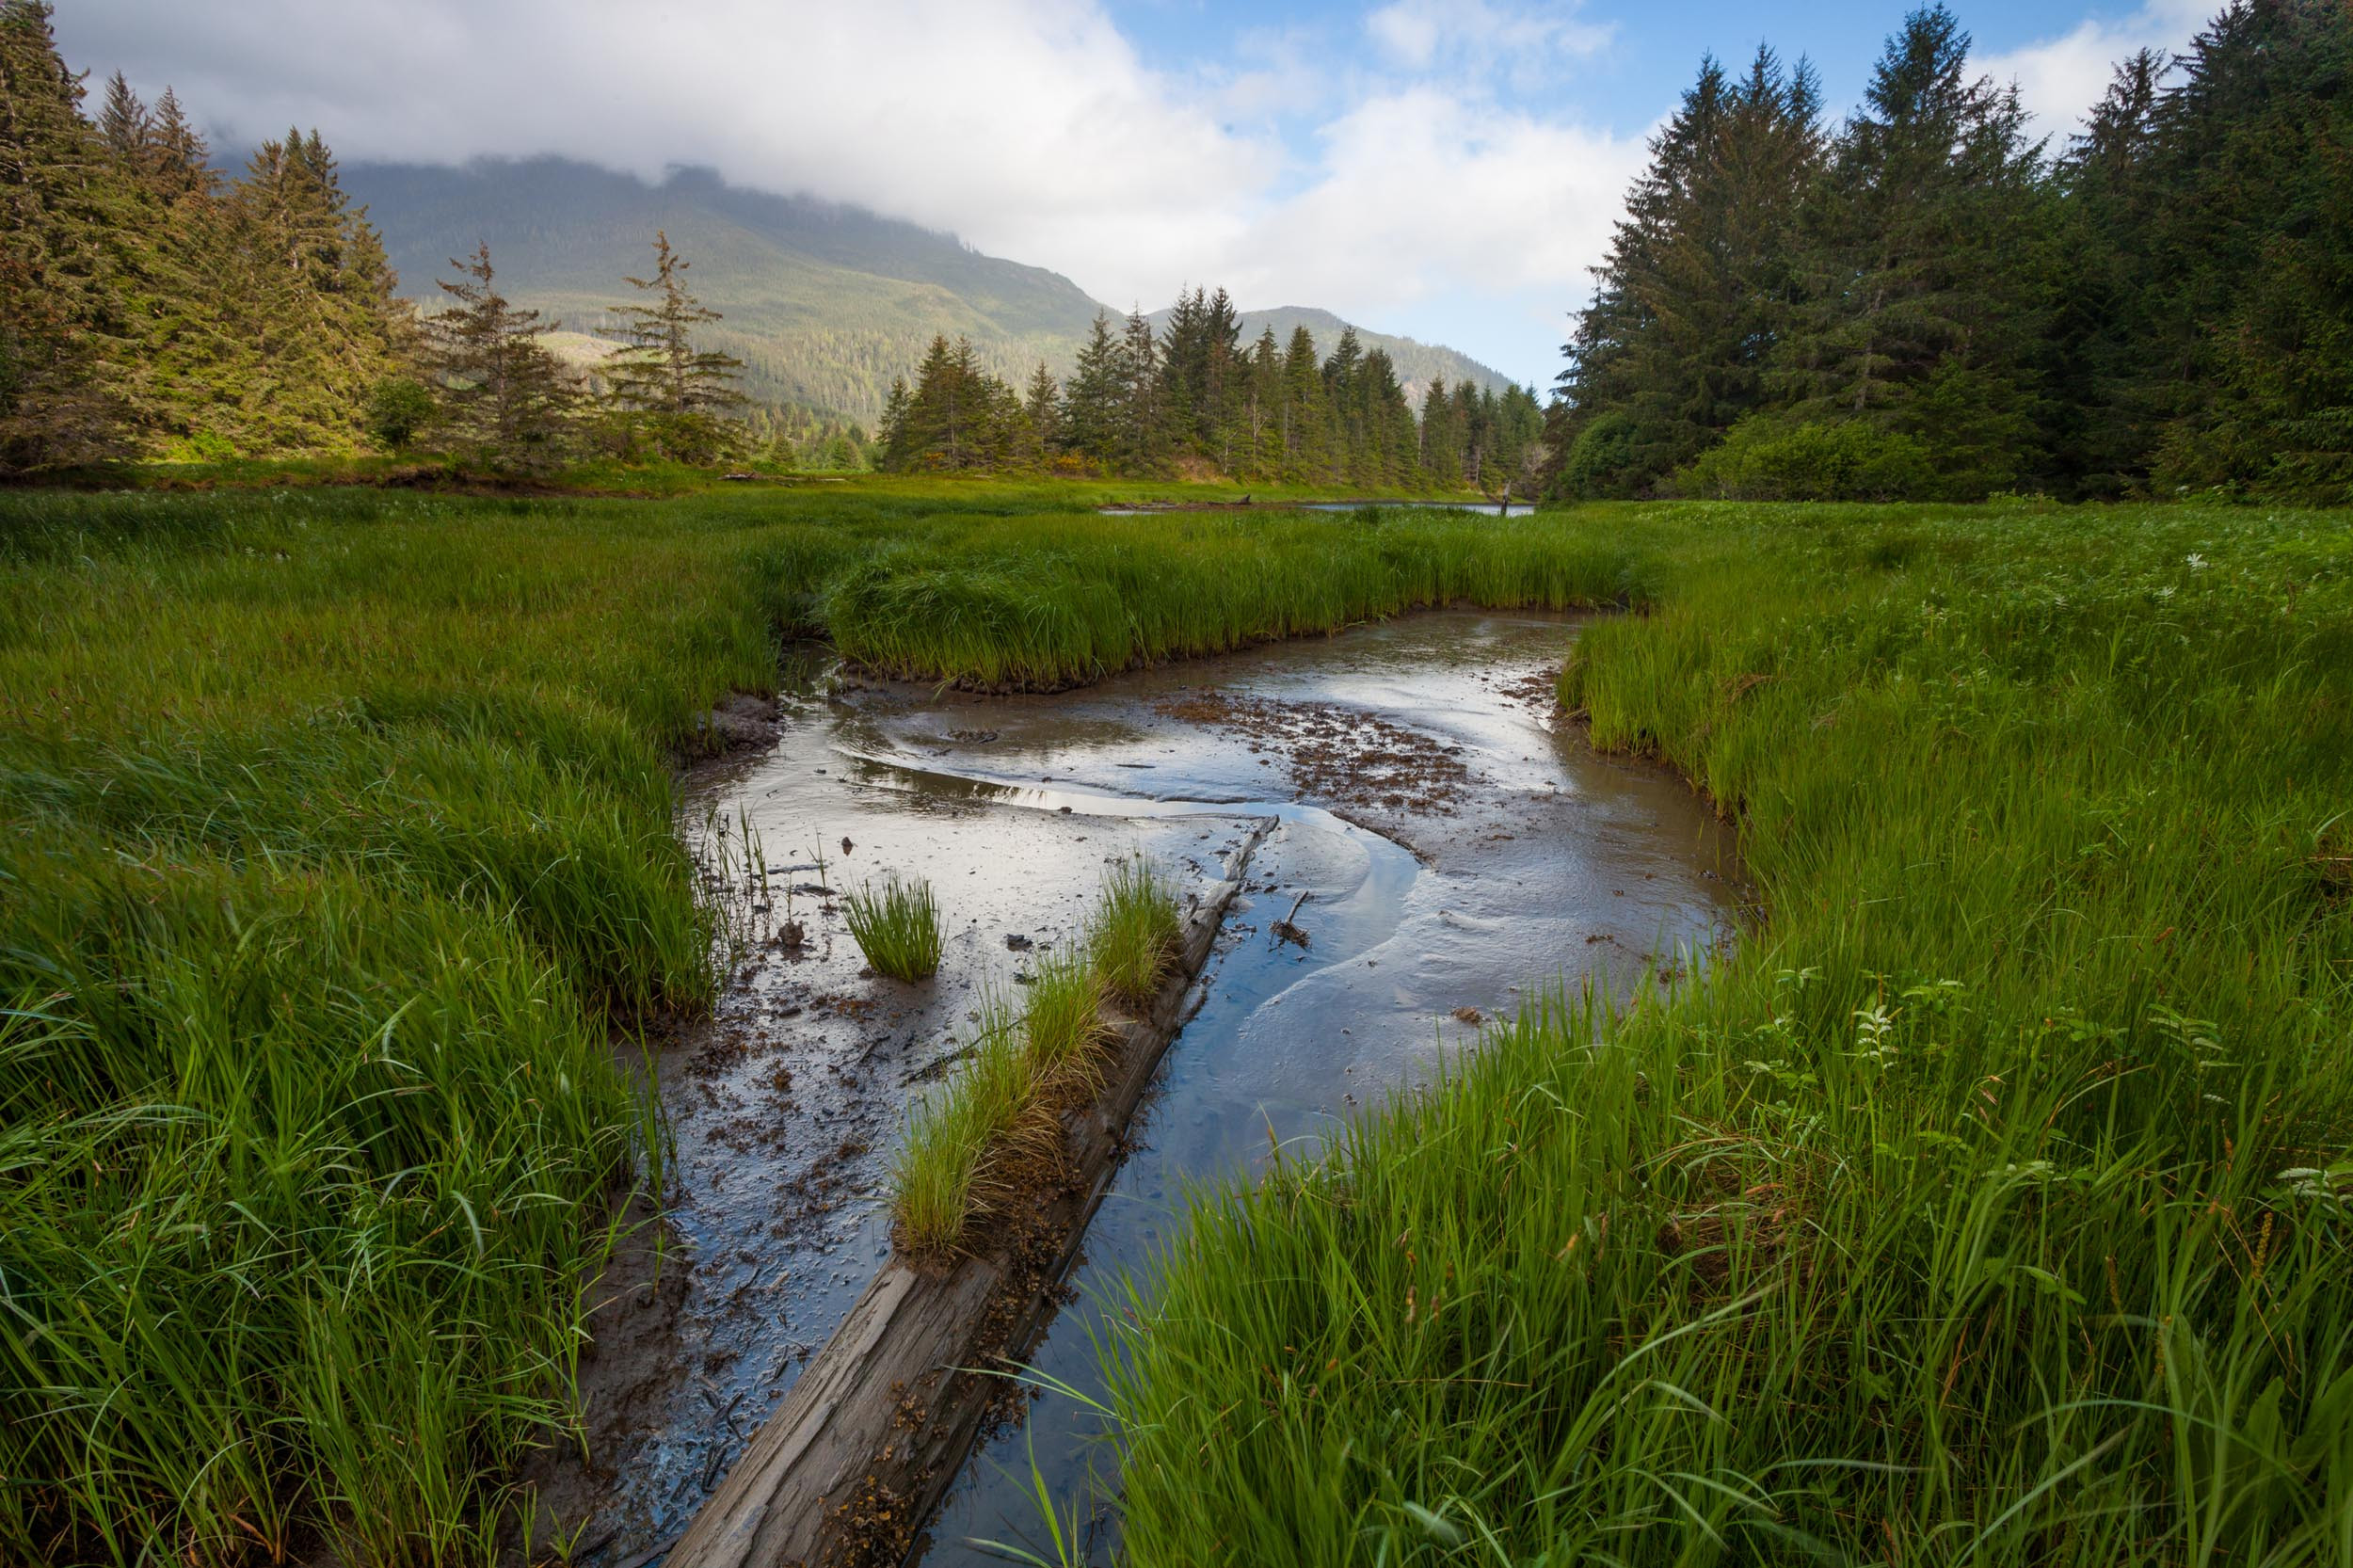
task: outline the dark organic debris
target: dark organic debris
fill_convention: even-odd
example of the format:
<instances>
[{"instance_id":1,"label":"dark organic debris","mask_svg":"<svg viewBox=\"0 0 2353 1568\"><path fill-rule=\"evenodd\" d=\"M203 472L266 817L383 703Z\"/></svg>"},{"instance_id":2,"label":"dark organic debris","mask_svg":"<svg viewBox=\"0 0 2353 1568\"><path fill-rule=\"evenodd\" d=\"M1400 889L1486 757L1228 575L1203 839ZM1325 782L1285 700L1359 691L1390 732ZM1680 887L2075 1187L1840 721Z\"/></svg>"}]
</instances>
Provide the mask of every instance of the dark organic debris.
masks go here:
<instances>
[{"instance_id":1,"label":"dark organic debris","mask_svg":"<svg viewBox=\"0 0 2353 1568\"><path fill-rule=\"evenodd\" d=\"M1475 779L1460 757L1461 747L1377 715L1332 702L1299 702L1233 696L1213 689L1161 702L1160 712L1177 720L1230 729L1247 741L1250 751L1267 750L1286 760L1300 792L1344 806L1453 814Z\"/></svg>"}]
</instances>

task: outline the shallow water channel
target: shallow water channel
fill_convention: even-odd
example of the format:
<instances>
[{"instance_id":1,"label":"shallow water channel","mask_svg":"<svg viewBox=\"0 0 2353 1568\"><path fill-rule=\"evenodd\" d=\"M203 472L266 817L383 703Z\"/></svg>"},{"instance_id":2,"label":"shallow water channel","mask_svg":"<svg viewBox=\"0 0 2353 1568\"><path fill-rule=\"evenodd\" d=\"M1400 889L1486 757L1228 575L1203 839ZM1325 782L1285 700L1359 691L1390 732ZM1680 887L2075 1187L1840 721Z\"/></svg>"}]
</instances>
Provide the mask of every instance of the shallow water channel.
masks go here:
<instances>
[{"instance_id":1,"label":"shallow water channel","mask_svg":"<svg viewBox=\"0 0 2353 1568\"><path fill-rule=\"evenodd\" d=\"M1700 964L1733 929L1738 895L1729 837L1684 784L1659 769L1599 757L1555 712L1551 680L1578 627L1572 618L1441 612L1132 675L1059 696L981 697L812 669L782 701L778 742L697 776L687 830L768 869L751 950L711 1026L678 1043L658 1064L676 1144L669 1169L678 1240L658 1289L641 1289L584 1367L593 1468L568 1480L591 1561L632 1565L680 1529L888 1256L888 1164L909 1100L950 1071L985 988L1016 989L1040 953L1075 939L1106 866L1140 853L1195 893L1259 821L1273 818L1202 982L1200 1009L1172 1047L1128 1159L1089 1232L1078 1293L1032 1360L1050 1376L1092 1387L1094 1304L1161 1246L1189 1179L1252 1171L1275 1142L1306 1151L1355 1110L1417 1080L1539 990L1600 973L1621 993ZM983 1448L934 1524L928 1563L983 1560L976 1540L1019 1542L1038 1532L1026 1487L1032 1457L1065 1501L1085 1488L1094 1423L1059 1396ZM916 986L868 976L832 896L892 871L931 878L949 938L939 976ZM797 952L768 939L788 918L807 928ZM1291 910L1305 947L1271 929Z\"/></svg>"}]
</instances>

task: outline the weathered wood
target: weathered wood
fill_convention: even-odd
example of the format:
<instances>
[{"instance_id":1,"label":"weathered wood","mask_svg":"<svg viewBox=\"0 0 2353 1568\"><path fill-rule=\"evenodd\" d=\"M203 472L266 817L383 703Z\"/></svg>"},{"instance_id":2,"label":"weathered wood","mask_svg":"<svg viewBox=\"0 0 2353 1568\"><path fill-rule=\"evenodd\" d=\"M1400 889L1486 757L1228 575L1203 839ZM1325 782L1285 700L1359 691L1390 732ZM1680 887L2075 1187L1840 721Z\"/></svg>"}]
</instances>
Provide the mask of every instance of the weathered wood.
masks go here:
<instances>
[{"instance_id":1,"label":"weathered wood","mask_svg":"<svg viewBox=\"0 0 2353 1568\"><path fill-rule=\"evenodd\" d=\"M1178 965L1146 1012L1117 1020L1115 1063L1095 1102L1064 1117L1068 1179L1038 1199L1034 1212L1004 1217L983 1251L942 1270L894 1257L884 1266L666 1558L665 1568L776 1568L894 1563L903 1559L960 1467L1007 1384L983 1368L1021 1357L1037 1342L1058 1307L1058 1291L1126 1149L1126 1132L1171 1039L1182 1026L1195 980L1207 963L1223 917L1270 822L1246 837L1223 881L1209 889L1188 920Z\"/></svg>"}]
</instances>

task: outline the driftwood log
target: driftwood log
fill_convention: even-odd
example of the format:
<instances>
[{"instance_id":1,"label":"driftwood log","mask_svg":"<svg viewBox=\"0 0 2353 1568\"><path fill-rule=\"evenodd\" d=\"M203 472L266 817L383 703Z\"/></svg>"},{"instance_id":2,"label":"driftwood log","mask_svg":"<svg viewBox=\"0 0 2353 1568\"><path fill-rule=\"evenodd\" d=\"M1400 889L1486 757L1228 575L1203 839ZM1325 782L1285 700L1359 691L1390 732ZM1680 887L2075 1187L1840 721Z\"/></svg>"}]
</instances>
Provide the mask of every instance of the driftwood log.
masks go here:
<instances>
[{"instance_id":1,"label":"driftwood log","mask_svg":"<svg viewBox=\"0 0 2353 1568\"><path fill-rule=\"evenodd\" d=\"M1147 1011L1116 1018L1117 1050L1099 1098L1064 1117L1066 1178L1025 1213L1004 1216L980 1251L941 1268L893 1256L878 1273L667 1556L664 1568L822 1568L898 1563L904 1559L989 1418L1017 1389L985 1368L1005 1367L1032 1351L1060 1305L1062 1282L1126 1150L1128 1127L1169 1043L1184 1022L1194 984L1268 822L1253 831L1187 919L1178 964Z\"/></svg>"}]
</instances>

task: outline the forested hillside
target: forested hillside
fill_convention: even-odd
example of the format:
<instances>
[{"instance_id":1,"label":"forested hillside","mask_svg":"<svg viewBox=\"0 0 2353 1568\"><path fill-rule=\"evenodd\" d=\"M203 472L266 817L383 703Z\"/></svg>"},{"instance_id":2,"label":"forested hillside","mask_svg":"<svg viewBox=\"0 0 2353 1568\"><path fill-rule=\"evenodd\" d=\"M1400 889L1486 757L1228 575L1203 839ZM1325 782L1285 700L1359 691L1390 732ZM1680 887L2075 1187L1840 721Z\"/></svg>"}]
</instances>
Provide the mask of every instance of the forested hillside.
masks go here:
<instances>
[{"instance_id":1,"label":"forested hillside","mask_svg":"<svg viewBox=\"0 0 2353 1568\"><path fill-rule=\"evenodd\" d=\"M1825 123L1822 88L1804 62L1787 70L1769 47L1737 74L1709 60L1661 133L1571 344L1553 421L1558 490L1570 495L1976 499L2011 489L2081 499L2195 491L2353 500L2353 9L2339 0L2233 0L2177 59L2144 52L2118 65L2109 94L2064 146L2032 140L2015 89L1972 71L1969 37L1942 5L1913 13L1886 46L1859 108L1841 125Z\"/></svg>"},{"instance_id":2,"label":"forested hillside","mask_svg":"<svg viewBox=\"0 0 2353 1568\"><path fill-rule=\"evenodd\" d=\"M725 315L706 335L712 345L744 361L746 390L757 401L801 405L872 425L891 378L917 364L935 335L965 336L994 373L1022 376L1041 359L1065 369L1098 306L1069 280L1047 270L982 255L951 236L851 207L728 186L707 169L677 169L659 184L558 157L522 161L481 160L464 167L353 165L345 180L383 233L406 295L427 301L450 260L488 242L510 296L580 331L609 331L616 279L635 269L657 229L693 259L696 290Z\"/></svg>"}]
</instances>

